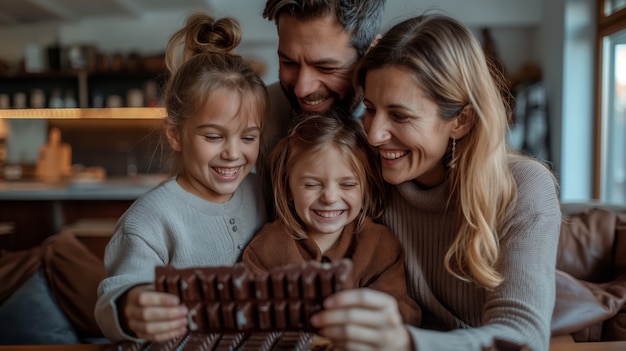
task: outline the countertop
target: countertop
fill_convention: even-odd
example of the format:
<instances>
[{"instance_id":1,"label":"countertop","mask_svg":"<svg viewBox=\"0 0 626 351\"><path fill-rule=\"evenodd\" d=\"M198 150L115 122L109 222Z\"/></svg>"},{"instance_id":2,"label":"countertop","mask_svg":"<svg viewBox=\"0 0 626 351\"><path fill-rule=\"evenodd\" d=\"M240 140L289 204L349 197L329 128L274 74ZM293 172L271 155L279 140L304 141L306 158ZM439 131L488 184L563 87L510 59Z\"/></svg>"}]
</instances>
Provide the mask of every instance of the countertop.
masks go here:
<instances>
[{"instance_id":1,"label":"countertop","mask_svg":"<svg viewBox=\"0 0 626 351\"><path fill-rule=\"evenodd\" d=\"M57 200L134 200L154 187L166 178L166 175L156 174L154 175L142 175L110 178L105 180L83 182L74 182L46 183L33 180L7 181L0 181L0 201L7 200L16 200L20 201L35 200L44 201L48 200L52 201Z\"/></svg>"}]
</instances>

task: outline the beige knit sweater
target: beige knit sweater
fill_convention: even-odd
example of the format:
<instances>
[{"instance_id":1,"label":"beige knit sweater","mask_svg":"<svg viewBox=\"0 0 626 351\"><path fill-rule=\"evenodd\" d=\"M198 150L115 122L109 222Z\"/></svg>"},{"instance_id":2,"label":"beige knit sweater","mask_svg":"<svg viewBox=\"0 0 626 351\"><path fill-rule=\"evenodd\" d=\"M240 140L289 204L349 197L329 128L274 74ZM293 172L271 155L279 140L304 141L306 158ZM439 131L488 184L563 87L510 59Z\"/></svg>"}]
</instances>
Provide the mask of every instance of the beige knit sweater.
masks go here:
<instances>
[{"instance_id":1,"label":"beige knit sweater","mask_svg":"<svg viewBox=\"0 0 626 351\"><path fill-rule=\"evenodd\" d=\"M535 161L517 159L510 164L518 187L518 198L515 208L502 219L500 235L501 254L497 267L506 280L494 291L488 291L474 284L464 282L449 274L444 267L444 257L456 234L458 208L446 208L450 185L445 183L435 189L421 190L414 182L406 182L395 187L383 221L399 238L404 245L407 257L407 273L409 277L409 293L423 309L424 319L435 321L441 331L410 328L416 350L439 351L477 350L492 344L494 338L527 344L535 351L548 350L551 317L555 298L555 262L561 216L555 185L548 170Z\"/></svg>"}]
</instances>

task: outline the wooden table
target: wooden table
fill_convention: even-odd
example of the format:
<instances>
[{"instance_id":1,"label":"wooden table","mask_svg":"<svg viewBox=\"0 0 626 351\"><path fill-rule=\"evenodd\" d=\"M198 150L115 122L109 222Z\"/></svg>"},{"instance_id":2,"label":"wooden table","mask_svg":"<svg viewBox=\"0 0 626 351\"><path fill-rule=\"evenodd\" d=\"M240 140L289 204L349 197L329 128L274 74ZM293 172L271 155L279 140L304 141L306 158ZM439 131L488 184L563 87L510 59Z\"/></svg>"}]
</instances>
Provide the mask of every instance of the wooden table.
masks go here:
<instances>
[{"instance_id":1,"label":"wooden table","mask_svg":"<svg viewBox=\"0 0 626 351\"><path fill-rule=\"evenodd\" d=\"M0 351L108 351L112 349L110 345L82 344L77 345L30 345L16 346L10 345L0 346ZM626 350L626 341L621 341L617 342L582 343L554 343L550 345L549 351L622 351Z\"/></svg>"},{"instance_id":2,"label":"wooden table","mask_svg":"<svg viewBox=\"0 0 626 351\"><path fill-rule=\"evenodd\" d=\"M592 342L570 343L554 343L550 345L550 351L622 351L626 350L626 341L619 341L617 342Z\"/></svg>"},{"instance_id":3,"label":"wooden table","mask_svg":"<svg viewBox=\"0 0 626 351\"><path fill-rule=\"evenodd\" d=\"M0 345L0 351L108 351L113 349L111 345L101 344L76 344L74 345Z\"/></svg>"}]
</instances>

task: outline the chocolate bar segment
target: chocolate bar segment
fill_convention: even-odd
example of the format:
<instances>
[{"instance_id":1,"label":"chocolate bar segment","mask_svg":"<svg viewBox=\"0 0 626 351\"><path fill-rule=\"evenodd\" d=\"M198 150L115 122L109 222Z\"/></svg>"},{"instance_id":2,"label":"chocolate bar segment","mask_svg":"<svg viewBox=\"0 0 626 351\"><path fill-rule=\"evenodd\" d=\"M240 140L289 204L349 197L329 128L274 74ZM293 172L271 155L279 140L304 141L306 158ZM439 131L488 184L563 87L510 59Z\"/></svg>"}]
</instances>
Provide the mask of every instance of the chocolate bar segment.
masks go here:
<instances>
[{"instance_id":1,"label":"chocolate bar segment","mask_svg":"<svg viewBox=\"0 0 626 351\"><path fill-rule=\"evenodd\" d=\"M219 334L189 334L181 351L212 351L217 343L219 339Z\"/></svg>"},{"instance_id":2,"label":"chocolate bar segment","mask_svg":"<svg viewBox=\"0 0 626 351\"><path fill-rule=\"evenodd\" d=\"M176 350L185 340L188 336L180 336L182 337L177 337L165 342L159 343L152 343L149 348L150 351L165 351Z\"/></svg>"},{"instance_id":3,"label":"chocolate bar segment","mask_svg":"<svg viewBox=\"0 0 626 351\"><path fill-rule=\"evenodd\" d=\"M196 267L180 269L167 266L156 267L155 290L179 295L182 303L189 308L189 328L191 333L217 333L221 334L284 331L308 332L314 330L309 321L312 315L322 309L322 303L325 298L334 293L352 287L350 273L352 266L349 259L334 263L320 263L312 261L302 264L287 265L261 274L254 274L243 265L210 267Z\"/></svg>"},{"instance_id":4,"label":"chocolate bar segment","mask_svg":"<svg viewBox=\"0 0 626 351\"><path fill-rule=\"evenodd\" d=\"M211 333L189 333L183 337L179 337L163 343L136 343L128 341L120 342L114 345L114 351L220 351L224 350L233 351L308 351L312 350L313 338L313 334L304 332L293 332L288 332L248 333L250 334L238 333L215 334Z\"/></svg>"}]
</instances>

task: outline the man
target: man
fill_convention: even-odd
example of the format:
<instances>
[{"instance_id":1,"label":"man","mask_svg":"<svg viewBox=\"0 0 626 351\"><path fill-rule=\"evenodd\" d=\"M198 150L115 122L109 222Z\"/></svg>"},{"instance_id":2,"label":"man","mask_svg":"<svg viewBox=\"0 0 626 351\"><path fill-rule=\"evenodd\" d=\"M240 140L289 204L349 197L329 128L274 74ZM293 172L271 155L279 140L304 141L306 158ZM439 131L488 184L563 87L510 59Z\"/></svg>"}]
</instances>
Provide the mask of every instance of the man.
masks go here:
<instances>
[{"instance_id":1,"label":"man","mask_svg":"<svg viewBox=\"0 0 626 351\"><path fill-rule=\"evenodd\" d=\"M352 83L352 77L356 63L380 37L379 33L386 0L268 0L263 13L263 17L276 23L278 32L279 82L273 84L268 87L271 101L271 110L270 115L263 128L261 149L256 168L267 183L268 204L274 204L268 175L266 171L269 161L269 155L278 141L286 135L295 114L310 111L327 111L334 107L342 107L358 115L361 98L356 96Z\"/></svg>"}]
</instances>

